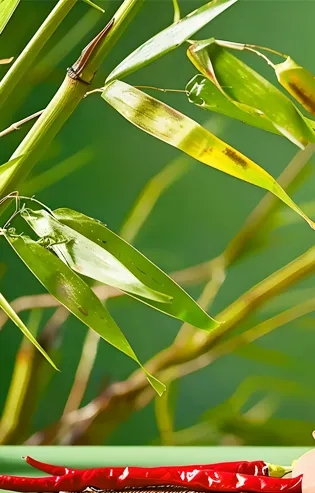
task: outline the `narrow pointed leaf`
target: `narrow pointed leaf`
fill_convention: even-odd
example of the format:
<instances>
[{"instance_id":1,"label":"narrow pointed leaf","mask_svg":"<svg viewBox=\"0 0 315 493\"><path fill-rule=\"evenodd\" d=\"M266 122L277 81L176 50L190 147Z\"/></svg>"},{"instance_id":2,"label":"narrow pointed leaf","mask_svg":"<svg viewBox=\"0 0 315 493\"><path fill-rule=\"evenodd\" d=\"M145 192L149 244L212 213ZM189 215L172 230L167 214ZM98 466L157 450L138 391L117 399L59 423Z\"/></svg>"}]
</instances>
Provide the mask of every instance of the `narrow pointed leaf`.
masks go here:
<instances>
[{"instance_id":1,"label":"narrow pointed leaf","mask_svg":"<svg viewBox=\"0 0 315 493\"><path fill-rule=\"evenodd\" d=\"M58 209L53 212L57 219L104 248L114 256L117 256L122 263L138 278L144 283L154 289L161 290L173 298L171 303L163 304L147 300L138 296L133 296L138 300L164 313L183 321L185 321L198 328L206 330L210 330L220 325L214 320L179 286L166 274L137 250L113 232L100 222L73 210L69 209Z\"/></svg>"},{"instance_id":2,"label":"narrow pointed leaf","mask_svg":"<svg viewBox=\"0 0 315 493\"><path fill-rule=\"evenodd\" d=\"M175 23L179 21L180 21L181 17L180 9L179 5L178 0L173 0L174 17L173 22Z\"/></svg>"},{"instance_id":3,"label":"narrow pointed leaf","mask_svg":"<svg viewBox=\"0 0 315 493\"><path fill-rule=\"evenodd\" d=\"M166 387L146 371L139 361L128 341L109 313L98 298L87 284L63 262L51 252L38 243L26 236L12 236L6 235L7 240L14 250L34 275L53 297L55 298L82 322L100 335L103 339L138 363L145 373L149 382L156 391L161 395Z\"/></svg>"},{"instance_id":4,"label":"narrow pointed leaf","mask_svg":"<svg viewBox=\"0 0 315 493\"><path fill-rule=\"evenodd\" d=\"M247 182L270 191L305 219L311 227L315 229L315 225L291 199L271 175L251 160L215 136L191 119L163 103L135 88L121 81L115 81L106 85L102 94L103 99L116 109L122 116L139 128L153 136L181 150L201 162Z\"/></svg>"},{"instance_id":5,"label":"narrow pointed leaf","mask_svg":"<svg viewBox=\"0 0 315 493\"><path fill-rule=\"evenodd\" d=\"M182 44L203 27L221 13L236 2L238 0L212 0L212 1L192 12L182 19L163 30L139 47L120 63L107 77L106 82L125 77L131 73L147 65L160 57L173 50Z\"/></svg>"},{"instance_id":6,"label":"narrow pointed leaf","mask_svg":"<svg viewBox=\"0 0 315 493\"><path fill-rule=\"evenodd\" d=\"M0 307L21 331L28 340L37 348L50 364L54 369L58 370L54 363L43 348L40 345L35 338L22 321L1 293L0 294Z\"/></svg>"},{"instance_id":7,"label":"narrow pointed leaf","mask_svg":"<svg viewBox=\"0 0 315 493\"><path fill-rule=\"evenodd\" d=\"M222 46L223 42L217 42L213 39L197 42L190 46L187 52L188 57L197 69L213 83L229 101L239 109L255 117L266 119L285 137L302 149L310 142L315 142L315 134L311 126L291 100L278 89Z\"/></svg>"},{"instance_id":8,"label":"narrow pointed leaf","mask_svg":"<svg viewBox=\"0 0 315 493\"><path fill-rule=\"evenodd\" d=\"M0 0L0 34L2 33L6 25L10 19L18 5L20 0Z\"/></svg>"},{"instance_id":9,"label":"narrow pointed leaf","mask_svg":"<svg viewBox=\"0 0 315 493\"><path fill-rule=\"evenodd\" d=\"M26 208L21 215L33 229L40 238L45 238L49 239L48 245L60 259L66 263L71 269L87 277L129 293L137 295L163 303L170 301L170 297L149 288L140 281L118 260L106 250L81 234L66 225L61 223L45 210L34 211Z\"/></svg>"},{"instance_id":10,"label":"narrow pointed leaf","mask_svg":"<svg viewBox=\"0 0 315 493\"><path fill-rule=\"evenodd\" d=\"M97 10L103 13L106 11L103 9L95 3L90 0L84 0L85 4L86 3Z\"/></svg>"},{"instance_id":11,"label":"narrow pointed leaf","mask_svg":"<svg viewBox=\"0 0 315 493\"><path fill-rule=\"evenodd\" d=\"M292 58L288 57L285 62L275 65L274 68L278 79L281 85L311 114L315 116L315 78L310 72L296 63Z\"/></svg>"}]
</instances>

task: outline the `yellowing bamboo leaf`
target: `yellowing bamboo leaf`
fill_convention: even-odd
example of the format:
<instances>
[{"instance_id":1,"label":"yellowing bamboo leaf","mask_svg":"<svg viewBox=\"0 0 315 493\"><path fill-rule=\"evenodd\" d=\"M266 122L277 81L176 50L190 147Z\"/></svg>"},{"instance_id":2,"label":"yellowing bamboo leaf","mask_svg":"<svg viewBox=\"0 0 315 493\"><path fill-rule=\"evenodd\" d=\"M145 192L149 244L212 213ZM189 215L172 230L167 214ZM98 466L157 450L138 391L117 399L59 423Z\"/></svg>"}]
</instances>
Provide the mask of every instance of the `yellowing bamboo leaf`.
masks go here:
<instances>
[{"instance_id":1,"label":"yellowing bamboo leaf","mask_svg":"<svg viewBox=\"0 0 315 493\"><path fill-rule=\"evenodd\" d=\"M296 63L292 58L288 57L283 63L275 65L274 68L278 79L281 85L311 114L315 116L315 78L310 72Z\"/></svg>"},{"instance_id":2,"label":"yellowing bamboo leaf","mask_svg":"<svg viewBox=\"0 0 315 493\"><path fill-rule=\"evenodd\" d=\"M135 88L121 81L114 81L105 86L102 97L125 118L139 128L153 136L181 150L192 157L201 162L242 180L270 191L305 219L314 230L315 225L291 199L271 175L254 162L212 134L196 122L178 111Z\"/></svg>"},{"instance_id":3,"label":"yellowing bamboo leaf","mask_svg":"<svg viewBox=\"0 0 315 493\"><path fill-rule=\"evenodd\" d=\"M234 48L238 44L234 44L213 39L197 42L190 46L187 52L188 57L195 67L215 85L228 100L240 110L250 115L251 120L261 118L274 126L276 130L300 148L305 148L307 144L315 142L315 134L312 126L287 96L243 62L232 54L225 46Z\"/></svg>"},{"instance_id":4,"label":"yellowing bamboo leaf","mask_svg":"<svg viewBox=\"0 0 315 493\"><path fill-rule=\"evenodd\" d=\"M42 354L54 369L58 370L54 363L43 348L40 345L32 334L28 329L8 302L0 292L0 307L4 312L14 323L21 331L24 335Z\"/></svg>"},{"instance_id":5,"label":"yellowing bamboo leaf","mask_svg":"<svg viewBox=\"0 0 315 493\"><path fill-rule=\"evenodd\" d=\"M115 79L120 79L141 68L167 53L175 49L182 44L203 27L221 13L236 2L238 0L213 0L192 12L185 17L171 25L144 43L123 60L107 77L106 82L112 81Z\"/></svg>"}]
</instances>

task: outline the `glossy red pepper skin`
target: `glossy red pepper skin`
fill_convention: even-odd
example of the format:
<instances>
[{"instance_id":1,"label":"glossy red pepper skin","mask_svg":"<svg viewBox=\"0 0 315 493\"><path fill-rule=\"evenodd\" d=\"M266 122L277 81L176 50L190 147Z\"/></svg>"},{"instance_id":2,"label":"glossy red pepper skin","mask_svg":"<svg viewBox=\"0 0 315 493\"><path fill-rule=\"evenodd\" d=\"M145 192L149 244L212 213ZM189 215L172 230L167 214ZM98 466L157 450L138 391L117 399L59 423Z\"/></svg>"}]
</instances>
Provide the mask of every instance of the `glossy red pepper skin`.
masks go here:
<instances>
[{"instance_id":1,"label":"glossy red pepper skin","mask_svg":"<svg viewBox=\"0 0 315 493\"><path fill-rule=\"evenodd\" d=\"M58 473L54 476L41 478L17 477L0 475L0 488L13 491L47 493L51 493L63 491L72 492L82 491L92 486L100 490L114 490L119 491L129 487L143 488L149 491L151 487L165 486L166 491L174 486L185 488L190 491L206 491L235 493L240 492L261 493L277 493L282 492L301 493L301 476L295 478L285 479L251 475L238 472L222 471L191 466L159 467L152 468L134 467L125 467L86 469L70 469L58 466L49 466L29 458L26 460L32 465L46 471Z\"/></svg>"},{"instance_id":2,"label":"glossy red pepper skin","mask_svg":"<svg viewBox=\"0 0 315 493\"><path fill-rule=\"evenodd\" d=\"M196 469L200 470L205 469L212 469L218 471L233 472L261 476L269 476L269 468L268 463L260 460L258 461L236 461L207 464L172 466L164 467L169 471L177 470L186 471L190 471ZM62 475L67 473L70 469L62 466L47 464L28 456L24 458L28 464L37 469L52 475ZM99 470L107 474L108 468L113 470L116 468L101 467L103 468L93 468L94 471ZM150 469L157 469L155 468L142 468L144 472ZM70 470L80 470L82 469L72 469Z\"/></svg>"}]
</instances>

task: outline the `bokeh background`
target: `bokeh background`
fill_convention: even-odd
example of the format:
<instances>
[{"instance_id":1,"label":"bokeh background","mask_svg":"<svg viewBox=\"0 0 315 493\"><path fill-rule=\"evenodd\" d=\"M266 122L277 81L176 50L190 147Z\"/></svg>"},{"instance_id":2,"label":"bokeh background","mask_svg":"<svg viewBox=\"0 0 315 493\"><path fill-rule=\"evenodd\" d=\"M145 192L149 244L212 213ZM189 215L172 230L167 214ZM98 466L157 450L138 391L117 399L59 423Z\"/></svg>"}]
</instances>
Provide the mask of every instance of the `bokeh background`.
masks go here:
<instances>
[{"instance_id":1,"label":"bokeh background","mask_svg":"<svg viewBox=\"0 0 315 493\"><path fill-rule=\"evenodd\" d=\"M260 444L308 444L315 423L314 352L314 317L307 316L283 327L260 340L256 346L273 352L255 350L223 357L207 367L180 380L176 388L175 429L180 430L197 424L206 412L225 402L243 384L244 410L249 409L262 398L271 386L269 378L275 383L273 396L276 407L269 423L278 423L270 433L259 431L259 419L254 429L242 430L236 419L222 425L223 435L204 437L205 443L234 443L230 436L240 427L241 443ZM34 174L69 159L69 167L78 167L68 176L38 192L35 196L50 207L69 207L99 219L118 232L139 194L149 179L180 155L178 151L141 132L126 121L96 94L84 99L47 151L46 156L35 169ZM263 196L263 191L189 159L189 170L160 199L136 239L135 246L167 272L171 272L206 261L220 254L239 229L248 215ZM237 4L223 13L194 37L199 39L213 37L220 39L264 45L288 54L315 74L314 48L314 29L315 3L307 0L240 0ZM62 82L67 67L72 64L88 41L101 29L120 1L100 2L107 12L103 15L79 1L44 49L29 78L23 81L0 117L1 128L44 107ZM315 234L299 218L295 223L276 230L264 250L246 259L228 271L228 276L211 309L213 316L246 290L312 246ZM296 152L296 148L285 139L203 111L190 104L183 93L150 93L212 129L219 136L260 164L277 177ZM59 418L65 406L80 356L86 328L71 316L63 326L57 358L62 373L52 373L42 392L30 425L21 441ZM171 343L181 324L128 298L109 301L109 309L135 348L140 359L144 361ZM173 16L172 2L167 0L148 0L97 74L95 87L101 85L112 68L141 43L171 23ZM51 0L23 0L0 39L0 58L18 54L56 3ZM184 46L127 78L130 84L182 89L197 72L187 58ZM104 383L125 379L135 368L134 363L102 341L83 403L95 398ZM1 290L9 301L24 295L43 293L42 287L10 250L4 240L0 242L0 263L7 268L1 280ZM130 445L159 443L153 401L146 408L135 413L115 430L107 440L107 444ZM13 324L7 322L0 332L0 416L6 399L18 350L23 336ZM26 126L0 140L0 163L6 161L31 125ZM315 180L312 174L293 196L299 204L313 200ZM252 325L288 306L278 303L255 312L247 324ZM275 84L275 78L264 62L252 56L245 56L246 61ZM181 0L182 15L205 3L196 0ZM298 286L314 292L314 278L310 278ZM199 295L202 285L188 289L195 298ZM280 353L294 359L296 365L288 365ZM202 438L190 437L187 444L199 443ZM296 420L301 428L284 427ZM48 309L42 323L53 313Z\"/></svg>"}]
</instances>

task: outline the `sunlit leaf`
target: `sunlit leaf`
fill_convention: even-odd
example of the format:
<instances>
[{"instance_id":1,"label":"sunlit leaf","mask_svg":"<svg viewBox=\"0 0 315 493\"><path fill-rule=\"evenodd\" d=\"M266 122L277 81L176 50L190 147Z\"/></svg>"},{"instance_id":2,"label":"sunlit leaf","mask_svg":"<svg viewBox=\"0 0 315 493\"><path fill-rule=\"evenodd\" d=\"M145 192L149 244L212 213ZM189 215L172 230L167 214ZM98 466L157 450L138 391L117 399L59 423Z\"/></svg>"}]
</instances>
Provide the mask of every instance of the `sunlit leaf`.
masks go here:
<instances>
[{"instance_id":1,"label":"sunlit leaf","mask_svg":"<svg viewBox=\"0 0 315 493\"><path fill-rule=\"evenodd\" d=\"M68 226L61 223L45 210L34 211L26 208L21 215L34 230L40 238L48 238L47 246L53 250L55 254L73 270L87 277L129 293L137 295L163 303L170 301L170 297L151 289L144 284L136 277L116 258L108 252L108 251Z\"/></svg>"},{"instance_id":2,"label":"sunlit leaf","mask_svg":"<svg viewBox=\"0 0 315 493\"><path fill-rule=\"evenodd\" d=\"M180 20L181 16L180 9L179 5L178 0L172 0L173 2L174 16L174 20L173 18L174 23L178 22Z\"/></svg>"},{"instance_id":3,"label":"sunlit leaf","mask_svg":"<svg viewBox=\"0 0 315 493\"><path fill-rule=\"evenodd\" d=\"M139 279L146 285L162 291L173 298L171 303L167 303L163 304L147 300L137 296L133 296L137 299L162 312L189 323L194 326L201 329L208 330L212 329L220 325L215 321L177 284L154 264L137 250L113 232L100 222L73 210L69 209L58 209L53 211L56 218L61 222L67 225L80 233L103 248L113 255L118 257L120 262L124 265Z\"/></svg>"},{"instance_id":4,"label":"sunlit leaf","mask_svg":"<svg viewBox=\"0 0 315 493\"><path fill-rule=\"evenodd\" d=\"M18 5L20 1L21 0L0 0L0 34L2 33L6 25L10 19Z\"/></svg>"},{"instance_id":5,"label":"sunlit leaf","mask_svg":"<svg viewBox=\"0 0 315 493\"><path fill-rule=\"evenodd\" d=\"M87 284L63 262L51 252L27 236L12 236L6 235L7 240L14 250L34 275L53 297L55 298L82 322L100 335L103 339L138 363L145 373L149 382L156 391L161 395L166 387L146 371L139 361L128 341L109 313L98 298Z\"/></svg>"},{"instance_id":6,"label":"sunlit leaf","mask_svg":"<svg viewBox=\"0 0 315 493\"><path fill-rule=\"evenodd\" d=\"M140 46L122 61L107 77L106 82L125 77L131 73L147 65L153 61L176 48L182 44L209 22L233 4L238 0L212 0L212 1L192 12L182 19L163 30Z\"/></svg>"},{"instance_id":7,"label":"sunlit leaf","mask_svg":"<svg viewBox=\"0 0 315 493\"><path fill-rule=\"evenodd\" d=\"M281 85L311 114L315 116L315 78L310 72L296 63L292 58L288 57L283 63L275 65L274 68L278 79Z\"/></svg>"},{"instance_id":8,"label":"sunlit leaf","mask_svg":"<svg viewBox=\"0 0 315 493\"><path fill-rule=\"evenodd\" d=\"M97 10L98 10L103 13L106 11L103 9L95 3L90 0L84 0L85 4L86 3Z\"/></svg>"},{"instance_id":9,"label":"sunlit leaf","mask_svg":"<svg viewBox=\"0 0 315 493\"><path fill-rule=\"evenodd\" d=\"M187 54L194 66L216 86L226 98L240 110L251 115L250 123L259 117L266 120L274 126L277 131L302 149L310 142L315 142L315 134L311 126L294 104L283 93L234 55L227 49L220 44L225 43L213 39L197 42L189 47Z\"/></svg>"},{"instance_id":10,"label":"sunlit leaf","mask_svg":"<svg viewBox=\"0 0 315 493\"><path fill-rule=\"evenodd\" d=\"M190 118L163 103L135 88L121 81L114 81L106 85L102 94L103 99L116 109L122 116L139 128L153 136L181 150L199 161L247 182L270 191L304 218L313 229L315 224L305 215L280 186L272 176L251 160L209 132Z\"/></svg>"},{"instance_id":11,"label":"sunlit leaf","mask_svg":"<svg viewBox=\"0 0 315 493\"><path fill-rule=\"evenodd\" d=\"M202 75L198 74L191 79L186 86L187 95L191 103L203 109L225 115L231 118L239 120L244 123L279 135L282 135L280 131L267 119L258 114L250 113L244 111L233 103L230 99L225 96L220 89L207 78Z\"/></svg>"},{"instance_id":12,"label":"sunlit leaf","mask_svg":"<svg viewBox=\"0 0 315 493\"><path fill-rule=\"evenodd\" d=\"M22 321L1 293L0 294L0 307L21 331L25 336L42 354L51 365L54 369L59 370L45 351L40 345L35 338Z\"/></svg>"}]
</instances>

